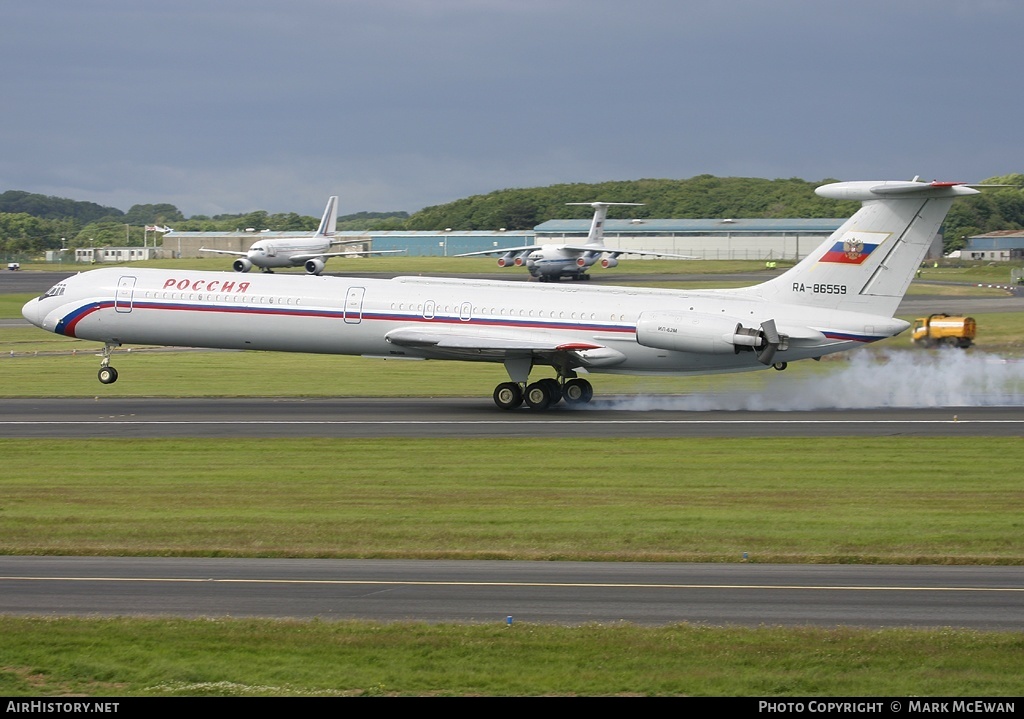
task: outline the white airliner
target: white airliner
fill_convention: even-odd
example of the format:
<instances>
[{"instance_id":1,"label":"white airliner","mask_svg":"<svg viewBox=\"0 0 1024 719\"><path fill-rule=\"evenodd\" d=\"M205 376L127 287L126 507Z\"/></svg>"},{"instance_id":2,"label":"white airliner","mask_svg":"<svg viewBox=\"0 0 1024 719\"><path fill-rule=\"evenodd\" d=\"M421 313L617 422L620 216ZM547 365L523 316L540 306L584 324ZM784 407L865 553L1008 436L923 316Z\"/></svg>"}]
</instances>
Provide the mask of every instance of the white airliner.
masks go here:
<instances>
[{"instance_id":1,"label":"white airliner","mask_svg":"<svg viewBox=\"0 0 1024 719\"><path fill-rule=\"evenodd\" d=\"M862 201L862 207L806 259L778 277L752 287L695 291L406 277L385 280L337 277L252 276L167 269L104 268L77 274L24 305L23 314L32 324L55 333L104 343L99 380L114 383L118 372L109 365L111 350L125 343L357 355L392 358L502 362L509 378L494 389L494 403L506 410L523 404L542 410L564 399L569 405L589 402L594 390L581 373L702 374L785 367L791 361L821 357L896 335L910 326L893 315L954 199L979 192L966 184L916 181L838 182L816 189L819 196ZM553 376L530 382L530 374L540 366L551 367Z\"/></svg>"},{"instance_id":2,"label":"white airliner","mask_svg":"<svg viewBox=\"0 0 1024 719\"><path fill-rule=\"evenodd\" d=\"M558 281L563 277L579 280L590 280L588 269L600 260L600 265L605 268L618 266L618 257L623 254L684 259L697 259L689 256L647 251L612 249L604 245L604 225L609 206L638 206L643 203L592 202L588 203L565 203L571 205L589 206L595 210L586 242L580 245L560 244L531 245L458 254L459 257L502 254L497 263L499 267L526 267L532 276L541 281Z\"/></svg>"},{"instance_id":3,"label":"white airliner","mask_svg":"<svg viewBox=\"0 0 1024 719\"><path fill-rule=\"evenodd\" d=\"M269 274L276 268L304 266L306 273L312 275L320 275L324 269L327 258L334 257L401 252L396 250L369 252L360 251L328 252L331 246L362 243L362 239L343 241L334 239L337 217L336 212L337 196L331 196L317 230L312 236L268 239L257 241L245 252L200 248L200 252L206 252L236 256L232 266L236 272L248 272L254 265Z\"/></svg>"}]
</instances>

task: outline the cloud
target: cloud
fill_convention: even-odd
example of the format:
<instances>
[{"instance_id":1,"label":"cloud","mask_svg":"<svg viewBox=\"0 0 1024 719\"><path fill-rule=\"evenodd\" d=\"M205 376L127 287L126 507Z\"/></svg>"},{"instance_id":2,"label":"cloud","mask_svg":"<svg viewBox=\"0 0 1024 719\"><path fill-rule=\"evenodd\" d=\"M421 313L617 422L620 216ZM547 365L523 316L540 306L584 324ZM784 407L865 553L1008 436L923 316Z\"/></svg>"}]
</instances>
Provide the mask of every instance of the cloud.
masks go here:
<instances>
[{"instance_id":1,"label":"cloud","mask_svg":"<svg viewBox=\"0 0 1024 719\"><path fill-rule=\"evenodd\" d=\"M1012 54L1024 10L1019 3L940 0L856 3L640 0L625 4L608 0L357 0L341 3L324 0L138 3L125 0L57 1L0 5L0 59L11 71L5 79L5 116L0 128L0 187L56 194L127 208L138 202L170 201L188 214L259 209L318 215L325 193L343 192L342 211L418 208L504 187L709 174L816 179L932 176L968 181L1019 170L1020 142L1014 118L1021 114ZM978 98L1000 112L979 112Z\"/></svg>"}]
</instances>

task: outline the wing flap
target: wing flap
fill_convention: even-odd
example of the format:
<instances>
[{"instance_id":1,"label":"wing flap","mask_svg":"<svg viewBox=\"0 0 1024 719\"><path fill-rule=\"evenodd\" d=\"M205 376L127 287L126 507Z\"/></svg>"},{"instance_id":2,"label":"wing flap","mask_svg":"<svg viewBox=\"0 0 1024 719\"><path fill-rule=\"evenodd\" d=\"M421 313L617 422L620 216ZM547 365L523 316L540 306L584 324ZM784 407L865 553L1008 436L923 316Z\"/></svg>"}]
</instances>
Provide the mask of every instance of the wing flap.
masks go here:
<instances>
[{"instance_id":1,"label":"wing flap","mask_svg":"<svg viewBox=\"0 0 1024 719\"><path fill-rule=\"evenodd\" d=\"M502 332L465 332L412 328L398 328L387 333L384 338L390 343L405 346L427 346L445 349L488 350L524 350L555 351L561 342L537 333L508 331Z\"/></svg>"},{"instance_id":2,"label":"wing flap","mask_svg":"<svg viewBox=\"0 0 1024 719\"><path fill-rule=\"evenodd\" d=\"M632 255L682 259L700 259L695 256L684 255L654 251L636 250L613 248L602 245L558 245L558 249L569 251L587 253L591 252L596 253L607 254L613 257L617 257L620 255Z\"/></svg>"},{"instance_id":3,"label":"wing flap","mask_svg":"<svg viewBox=\"0 0 1024 719\"><path fill-rule=\"evenodd\" d=\"M510 253L517 253L542 249L541 245L527 245L529 246L512 247L496 248L489 250L464 253L453 255L456 257L483 256L488 255L502 255Z\"/></svg>"},{"instance_id":4,"label":"wing flap","mask_svg":"<svg viewBox=\"0 0 1024 719\"><path fill-rule=\"evenodd\" d=\"M540 332L516 330L488 330L479 328L427 329L416 327L406 327L393 330L384 335L387 342L400 346L418 349L429 355L478 359L483 356L497 358L528 355L549 362L554 358L558 358L575 367L600 367L618 364L626 359L625 355L617 350L600 344L583 340L570 342L565 342L563 337Z\"/></svg>"}]
</instances>

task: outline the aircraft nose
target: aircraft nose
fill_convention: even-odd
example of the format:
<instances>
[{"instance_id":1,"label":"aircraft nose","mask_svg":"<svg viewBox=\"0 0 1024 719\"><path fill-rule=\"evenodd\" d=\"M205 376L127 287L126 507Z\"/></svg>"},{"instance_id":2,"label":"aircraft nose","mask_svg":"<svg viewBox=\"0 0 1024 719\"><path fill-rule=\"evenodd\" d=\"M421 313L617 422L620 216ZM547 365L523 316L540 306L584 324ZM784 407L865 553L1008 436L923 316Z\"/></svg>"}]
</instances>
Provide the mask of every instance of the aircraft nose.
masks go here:
<instances>
[{"instance_id":1,"label":"aircraft nose","mask_svg":"<svg viewBox=\"0 0 1024 719\"><path fill-rule=\"evenodd\" d=\"M40 307L40 299L37 297L32 299L23 306L22 310L22 314L24 318L37 327L41 327L43 319L43 313Z\"/></svg>"}]
</instances>

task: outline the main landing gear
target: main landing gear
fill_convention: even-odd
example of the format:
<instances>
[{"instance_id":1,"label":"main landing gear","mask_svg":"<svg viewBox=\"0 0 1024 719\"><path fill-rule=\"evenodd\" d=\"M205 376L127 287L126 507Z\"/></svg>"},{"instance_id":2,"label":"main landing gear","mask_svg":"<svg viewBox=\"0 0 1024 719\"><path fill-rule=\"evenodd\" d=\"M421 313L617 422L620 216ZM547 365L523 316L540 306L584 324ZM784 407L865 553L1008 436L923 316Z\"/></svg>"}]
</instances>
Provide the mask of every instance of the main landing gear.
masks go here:
<instances>
[{"instance_id":1,"label":"main landing gear","mask_svg":"<svg viewBox=\"0 0 1024 719\"><path fill-rule=\"evenodd\" d=\"M569 405L582 405L587 403L593 398L593 389L591 383L581 377L560 381L554 378L545 378L530 384L515 382L506 382L498 385L495 389L493 395L494 402L499 408L508 410L517 408L525 402L529 408L536 410L545 410L564 400Z\"/></svg>"},{"instance_id":2,"label":"main landing gear","mask_svg":"<svg viewBox=\"0 0 1024 719\"><path fill-rule=\"evenodd\" d=\"M99 381L103 384L111 384L117 381L118 377L118 371L109 365L111 352L113 348L120 345L117 343L106 343L103 348L101 364L98 374Z\"/></svg>"}]
</instances>

